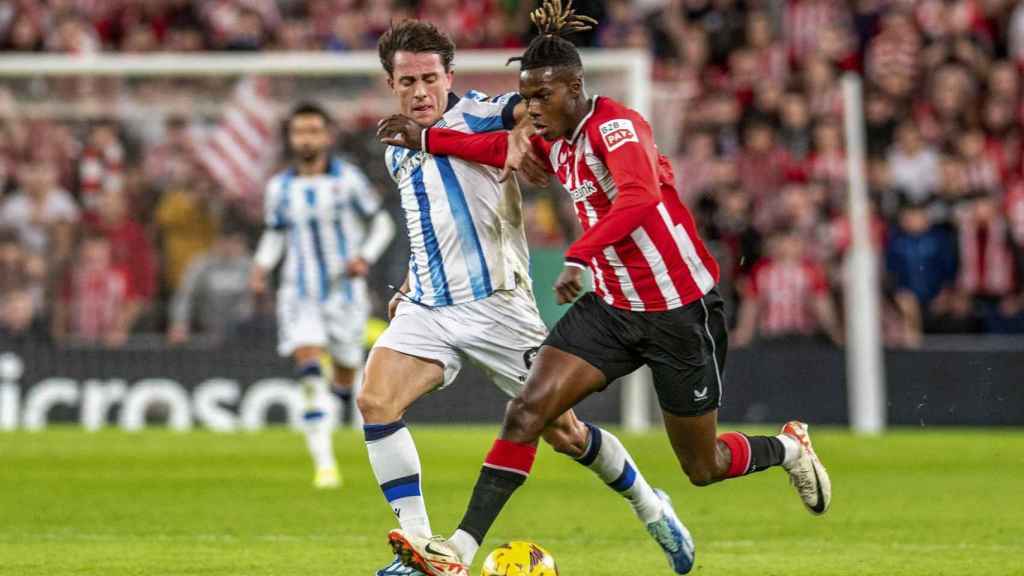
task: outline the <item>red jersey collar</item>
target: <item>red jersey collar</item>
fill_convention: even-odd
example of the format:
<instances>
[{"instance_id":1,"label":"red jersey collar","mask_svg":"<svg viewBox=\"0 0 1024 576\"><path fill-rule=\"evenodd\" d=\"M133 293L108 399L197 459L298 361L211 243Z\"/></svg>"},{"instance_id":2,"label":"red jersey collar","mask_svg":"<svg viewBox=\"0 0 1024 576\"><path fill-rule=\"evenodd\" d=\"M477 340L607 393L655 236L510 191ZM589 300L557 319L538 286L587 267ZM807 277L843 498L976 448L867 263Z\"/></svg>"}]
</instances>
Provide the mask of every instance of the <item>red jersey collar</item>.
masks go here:
<instances>
[{"instance_id":1,"label":"red jersey collar","mask_svg":"<svg viewBox=\"0 0 1024 576\"><path fill-rule=\"evenodd\" d=\"M595 95L591 98L591 104L590 109L577 126L569 140L569 144L573 145L582 131L584 127L595 111L597 102L600 97L601 96Z\"/></svg>"}]
</instances>

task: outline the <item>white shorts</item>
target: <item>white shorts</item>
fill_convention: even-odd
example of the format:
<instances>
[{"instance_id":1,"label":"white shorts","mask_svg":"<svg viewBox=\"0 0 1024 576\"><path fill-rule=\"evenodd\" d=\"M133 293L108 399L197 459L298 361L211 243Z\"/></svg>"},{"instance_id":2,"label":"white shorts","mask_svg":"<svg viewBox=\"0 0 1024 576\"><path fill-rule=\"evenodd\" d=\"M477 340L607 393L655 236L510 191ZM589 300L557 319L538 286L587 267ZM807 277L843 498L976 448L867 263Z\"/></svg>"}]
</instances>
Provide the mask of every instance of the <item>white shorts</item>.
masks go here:
<instances>
[{"instance_id":1,"label":"white shorts","mask_svg":"<svg viewBox=\"0 0 1024 576\"><path fill-rule=\"evenodd\" d=\"M374 347L384 347L412 356L438 361L445 367L442 388L449 385L459 373L464 357L479 366L503 392L510 396L516 395L523 387L535 354L547 335L547 328L541 319L532 293L520 286L513 291L501 291L481 300L457 305L429 308L410 302L401 302L391 323L377 340Z\"/></svg>"},{"instance_id":2,"label":"white shorts","mask_svg":"<svg viewBox=\"0 0 1024 576\"><path fill-rule=\"evenodd\" d=\"M346 302L340 293L336 293L323 302L316 299L302 298L289 291L281 291L278 296L277 306L279 341L278 352L283 356L291 356L299 347L312 346L324 348L339 365L356 369L364 362L364 343L365 329L369 313L369 303L365 301Z\"/></svg>"}]
</instances>

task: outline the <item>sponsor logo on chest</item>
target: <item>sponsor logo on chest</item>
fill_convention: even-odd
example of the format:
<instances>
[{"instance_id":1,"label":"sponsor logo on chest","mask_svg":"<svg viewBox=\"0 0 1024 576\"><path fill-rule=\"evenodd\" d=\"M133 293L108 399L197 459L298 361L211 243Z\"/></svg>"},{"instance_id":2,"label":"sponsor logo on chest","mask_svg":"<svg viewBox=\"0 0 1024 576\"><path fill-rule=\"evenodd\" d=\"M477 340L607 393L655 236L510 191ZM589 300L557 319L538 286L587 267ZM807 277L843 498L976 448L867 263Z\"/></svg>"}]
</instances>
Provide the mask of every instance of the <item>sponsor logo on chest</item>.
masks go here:
<instances>
[{"instance_id":1,"label":"sponsor logo on chest","mask_svg":"<svg viewBox=\"0 0 1024 576\"><path fill-rule=\"evenodd\" d=\"M558 164L556 175L566 191L567 190L574 202L581 202L597 191L596 185L592 181L577 178L575 163L578 159L575 150L567 146L563 145L557 154Z\"/></svg>"},{"instance_id":2,"label":"sponsor logo on chest","mask_svg":"<svg viewBox=\"0 0 1024 576\"><path fill-rule=\"evenodd\" d=\"M598 190L592 181L585 180L578 186L569 191L571 197L574 202L581 202Z\"/></svg>"}]
</instances>

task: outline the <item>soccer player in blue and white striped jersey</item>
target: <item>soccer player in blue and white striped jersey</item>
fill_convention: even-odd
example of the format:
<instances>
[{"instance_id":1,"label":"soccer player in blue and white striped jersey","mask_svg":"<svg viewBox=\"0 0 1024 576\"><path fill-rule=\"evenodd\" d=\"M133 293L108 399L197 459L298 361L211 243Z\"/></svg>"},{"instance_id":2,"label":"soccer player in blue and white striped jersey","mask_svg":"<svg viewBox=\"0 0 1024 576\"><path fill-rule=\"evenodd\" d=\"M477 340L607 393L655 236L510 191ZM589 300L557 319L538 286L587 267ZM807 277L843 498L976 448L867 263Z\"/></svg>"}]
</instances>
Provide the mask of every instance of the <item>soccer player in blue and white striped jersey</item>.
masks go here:
<instances>
[{"instance_id":1,"label":"soccer player in blue and white striped jersey","mask_svg":"<svg viewBox=\"0 0 1024 576\"><path fill-rule=\"evenodd\" d=\"M533 296L519 189L514 178L502 183L500 170L458 159L400 147L389 147L384 158L400 194L412 251L406 281L389 305L390 325L378 339L368 359L358 404L362 413L369 460L384 495L406 535L429 538L432 533L421 488L421 467L415 443L402 418L409 406L421 396L452 383L466 359L481 367L501 390L512 397L522 391L533 357L547 335ZM513 128L525 109L516 93L493 98L471 91L460 97L452 93L454 43L430 23L410 20L395 25L379 39L380 58L402 113L421 127L442 126L470 133ZM557 451L575 458L626 499L645 523L662 515L662 501L650 487L619 440L609 432L581 421L569 410L546 431L543 438ZM478 545L471 535L457 531L452 543L462 562L471 563ZM378 571L376 576L417 576L421 573L396 561Z\"/></svg>"},{"instance_id":2,"label":"soccer player in blue and white striped jersey","mask_svg":"<svg viewBox=\"0 0 1024 576\"><path fill-rule=\"evenodd\" d=\"M331 444L331 403L322 361L327 351L333 362L334 389L345 405L363 357L364 331L370 308L364 276L394 238L394 223L382 208L378 195L359 167L330 155L331 138L330 119L324 110L315 104L301 104L294 109L287 123L287 138L294 165L270 179L265 192L266 227L257 251L250 283L255 292L265 291L267 273L285 258L277 299L280 354L293 357L306 401L303 418L307 442L316 470L314 485L327 489L341 483Z\"/></svg>"}]
</instances>

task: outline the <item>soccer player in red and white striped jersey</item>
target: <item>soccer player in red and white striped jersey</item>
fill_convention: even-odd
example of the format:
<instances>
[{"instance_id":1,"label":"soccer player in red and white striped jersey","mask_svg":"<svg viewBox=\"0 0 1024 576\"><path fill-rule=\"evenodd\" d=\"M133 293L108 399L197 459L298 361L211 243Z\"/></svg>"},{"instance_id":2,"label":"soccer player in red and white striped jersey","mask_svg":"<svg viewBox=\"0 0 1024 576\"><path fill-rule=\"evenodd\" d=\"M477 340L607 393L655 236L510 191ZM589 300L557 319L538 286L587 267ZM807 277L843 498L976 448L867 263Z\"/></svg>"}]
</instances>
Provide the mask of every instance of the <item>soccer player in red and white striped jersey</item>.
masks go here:
<instances>
[{"instance_id":1,"label":"soccer player in red and white striped jersey","mask_svg":"<svg viewBox=\"0 0 1024 576\"><path fill-rule=\"evenodd\" d=\"M575 302L544 341L523 391L509 403L501 435L486 458L467 511L456 533L448 540L422 538L394 529L388 539L406 564L432 576L463 576L483 538L513 492L524 483L533 465L537 442L547 426L584 398L644 365L651 368L667 431L680 464L693 484L701 486L781 465L785 467L806 506L817 515L827 510L831 489L825 469L815 455L803 423L789 422L778 436L746 436L735 431L717 436L717 418L727 342L724 302L715 289L719 270L697 233L692 216L676 195L670 163L657 151L650 126L640 114L609 98L587 96L579 54L560 34L580 30L581 24L555 0L533 15L542 35L532 42L521 60L520 90L534 134L499 132L469 135L441 128L422 129L410 120L395 116L382 122L379 133L385 142L498 167L529 170L531 154L541 169L556 176L571 197L585 232L567 250L564 268L555 285L559 303ZM665 504L663 518L647 525L677 574L685 574L693 568L694 542L663 494ZM583 459L602 459L601 436L590 436ZM597 290L580 296L584 266L591 270ZM612 484L629 484L636 471L628 460Z\"/></svg>"}]
</instances>

